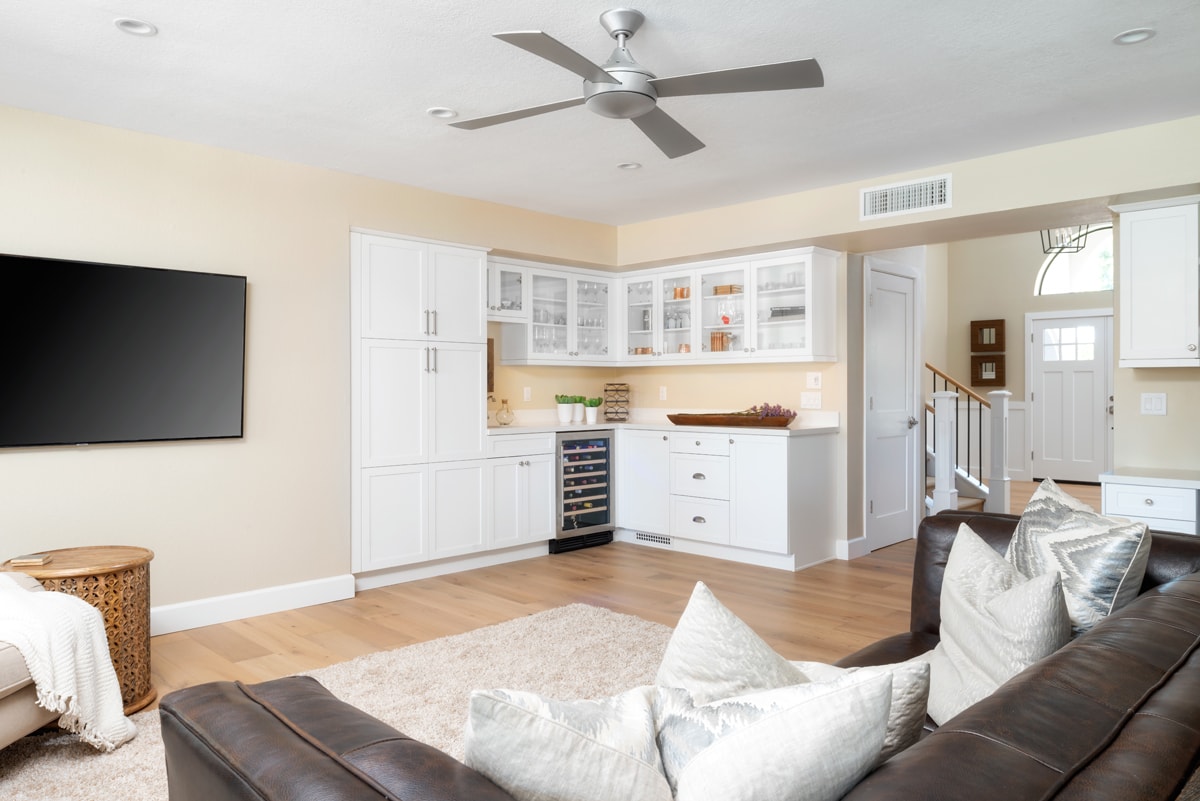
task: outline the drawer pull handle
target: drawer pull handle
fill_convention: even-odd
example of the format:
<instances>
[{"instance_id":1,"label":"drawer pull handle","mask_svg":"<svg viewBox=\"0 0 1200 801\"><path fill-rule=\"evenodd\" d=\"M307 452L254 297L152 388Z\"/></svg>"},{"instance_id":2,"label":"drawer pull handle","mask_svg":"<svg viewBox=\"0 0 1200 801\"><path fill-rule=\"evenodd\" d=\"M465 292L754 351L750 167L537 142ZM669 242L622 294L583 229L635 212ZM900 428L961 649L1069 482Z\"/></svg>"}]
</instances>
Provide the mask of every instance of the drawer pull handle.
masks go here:
<instances>
[{"instance_id":1,"label":"drawer pull handle","mask_svg":"<svg viewBox=\"0 0 1200 801\"><path fill-rule=\"evenodd\" d=\"M706 519L704 517L697 515L692 518L692 522L701 524L706 523Z\"/></svg>"},{"instance_id":2,"label":"drawer pull handle","mask_svg":"<svg viewBox=\"0 0 1200 801\"><path fill-rule=\"evenodd\" d=\"M701 445L701 441L698 440L694 442L696 446L700 446Z\"/></svg>"},{"instance_id":3,"label":"drawer pull handle","mask_svg":"<svg viewBox=\"0 0 1200 801\"><path fill-rule=\"evenodd\" d=\"M692 480L706 480L705 474L697 472L692 475Z\"/></svg>"},{"instance_id":4,"label":"drawer pull handle","mask_svg":"<svg viewBox=\"0 0 1200 801\"><path fill-rule=\"evenodd\" d=\"M1154 502L1152 498L1146 498L1145 501L1144 501L1146 505L1150 506L1154 505Z\"/></svg>"}]
</instances>

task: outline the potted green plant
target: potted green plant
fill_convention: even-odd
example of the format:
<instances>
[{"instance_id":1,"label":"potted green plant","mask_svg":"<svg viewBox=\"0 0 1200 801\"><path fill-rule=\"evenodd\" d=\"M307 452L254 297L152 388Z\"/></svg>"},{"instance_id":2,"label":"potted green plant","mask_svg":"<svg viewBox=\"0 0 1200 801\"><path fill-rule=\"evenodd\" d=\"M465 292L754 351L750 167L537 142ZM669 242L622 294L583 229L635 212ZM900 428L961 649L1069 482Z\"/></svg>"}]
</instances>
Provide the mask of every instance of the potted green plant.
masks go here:
<instances>
[{"instance_id":1,"label":"potted green plant","mask_svg":"<svg viewBox=\"0 0 1200 801\"><path fill-rule=\"evenodd\" d=\"M597 423L598 415L598 410L603 402L603 397L592 397L584 399L585 422L591 426Z\"/></svg>"},{"instance_id":2,"label":"potted green plant","mask_svg":"<svg viewBox=\"0 0 1200 801\"><path fill-rule=\"evenodd\" d=\"M583 423L585 417L584 408L584 404L585 396L576 395L572 397L572 409L571 422L578 424Z\"/></svg>"},{"instance_id":3,"label":"potted green plant","mask_svg":"<svg viewBox=\"0 0 1200 801\"><path fill-rule=\"evenodd\" d=\"M559 424L568 424L571 422L574 400L574 396L563 394L556 394L555 399Z\"/></svg>"}]
</instances>

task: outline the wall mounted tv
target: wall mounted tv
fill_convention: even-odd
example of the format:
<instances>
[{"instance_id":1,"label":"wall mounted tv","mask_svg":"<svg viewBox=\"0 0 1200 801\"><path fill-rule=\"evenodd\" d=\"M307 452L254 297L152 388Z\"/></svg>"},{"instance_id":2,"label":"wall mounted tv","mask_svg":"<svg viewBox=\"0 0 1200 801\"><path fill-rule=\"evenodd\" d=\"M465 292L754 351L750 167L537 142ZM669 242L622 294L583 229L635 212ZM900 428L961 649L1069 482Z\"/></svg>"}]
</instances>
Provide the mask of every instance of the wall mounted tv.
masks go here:
<instances>
[{"instance_id":1,"label":"wall mounted tv","mask_svg":"<svg viewBox=\"0 0 1200 801\"><path fill-rule=\"evenodd\" d=\"M17 447L242 437L243 408L246 278L238 276L0 254L0 447Z\"/></svg>"}]
</instances>

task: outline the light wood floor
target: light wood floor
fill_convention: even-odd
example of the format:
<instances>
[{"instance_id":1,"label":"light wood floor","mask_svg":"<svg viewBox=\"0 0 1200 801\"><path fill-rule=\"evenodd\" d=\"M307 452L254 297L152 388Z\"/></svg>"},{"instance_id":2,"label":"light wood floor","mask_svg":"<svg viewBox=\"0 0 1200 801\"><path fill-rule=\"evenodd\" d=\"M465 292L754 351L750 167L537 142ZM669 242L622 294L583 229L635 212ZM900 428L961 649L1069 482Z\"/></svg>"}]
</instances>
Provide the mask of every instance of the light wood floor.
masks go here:
<instances>
[{"instance_id":1,"label":"light wood floor","mask_svg":"<svg viewBox=\"0 0 1200 801\"><path fill-rule=\"evenodd\" d=\"M259 681L318 668L367 653L459 633L574 602L588 603L674 626L696 581L703 580L722 601L786 658L832 661L878 639L907 629L913 549L911 540L851 561L832 561L795 573L620 543L364 591L354 599L152 637L152 678L160 696L172 690L211 680ZM1011 487L1012 509L1019 514L1036 485L1031 482L1014 482ZM1098 509L1099 487L1069 485L1067 491Z\"/></svg>"}]
</instances>

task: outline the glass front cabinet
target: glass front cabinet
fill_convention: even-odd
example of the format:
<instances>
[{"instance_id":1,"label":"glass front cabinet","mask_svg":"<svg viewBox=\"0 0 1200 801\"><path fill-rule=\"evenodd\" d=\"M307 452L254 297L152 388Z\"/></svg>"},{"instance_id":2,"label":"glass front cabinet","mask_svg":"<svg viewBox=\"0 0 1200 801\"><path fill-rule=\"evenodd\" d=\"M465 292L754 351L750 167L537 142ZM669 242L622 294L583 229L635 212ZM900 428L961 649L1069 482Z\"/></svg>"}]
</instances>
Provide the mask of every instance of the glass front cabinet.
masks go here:
<instances>
[{"instance_id":1,"label":"glass front cabinet","mask_svg":"<svg viewBox=\"0 0 1200 801\"><path fill-rule=\"evenodd\" d=\"M528 285L528 324L505 326L502 332L501 358L504 362L607 363L612 361L611 331L612 280L604 277L547 270L527 269L524 280Z\"/></svg>"},{"instance_id":2,"label":"glass front cabinet","mask_svg":"<svg viewBox=\"0 0 1200 801\"><path fill-rule=\"evenodd\" d=\"M687 359L695 348L697 328L692 323L695 313L692 291L694 277L691 272L683 273L651 276L643 279L628 279L625 285L625 313L623 317L626 337L624 360L631 363Z\"/></svg>"},{"instance_id":3,"label":"glass front cabinet","mask_svg":"<svg viewBox=\"0 0 1200 801\"><path fill-rule=\"evenodd\" d=\"M489 260L487 277L488 283L488 298L487 319L497 321L529 321L529 298L525 267L498 260Z\"/></svg>"}]
</instances>

